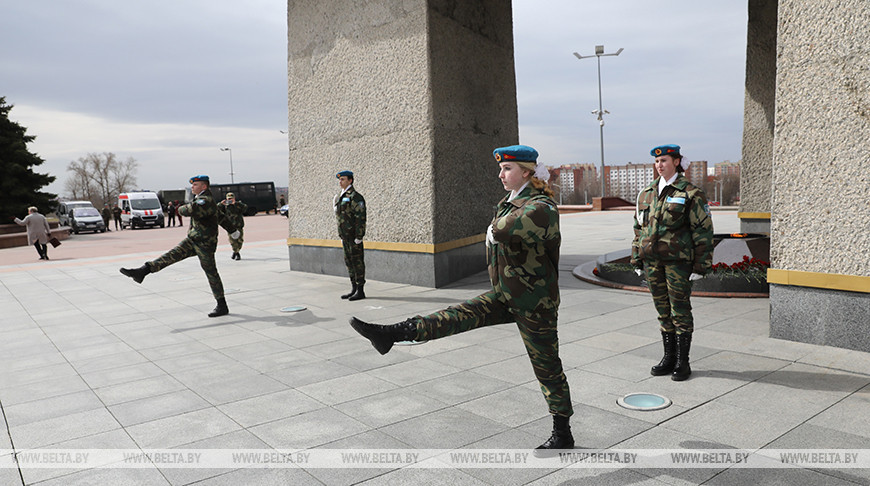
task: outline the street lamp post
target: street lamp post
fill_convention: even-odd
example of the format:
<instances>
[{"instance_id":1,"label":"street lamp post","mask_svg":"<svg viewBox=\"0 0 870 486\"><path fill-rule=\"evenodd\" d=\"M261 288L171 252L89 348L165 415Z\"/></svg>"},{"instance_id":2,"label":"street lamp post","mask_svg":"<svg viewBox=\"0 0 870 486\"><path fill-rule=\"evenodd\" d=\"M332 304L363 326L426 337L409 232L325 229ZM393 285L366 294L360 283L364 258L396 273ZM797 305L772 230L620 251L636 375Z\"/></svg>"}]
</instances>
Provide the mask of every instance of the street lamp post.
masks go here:
<instances>
[{"instance_id":1,"label":"street lamp post","mask_svg":"<svg viewBox=\"0 0 870 486\"><path fill-rule=\"evenodd\" d=\"M620 48L614 53L604 54L604 45L596 45L594 57L597 57L598 71L599 109L591 112L596 115L599 122L600 130L601 180L601 196L605 197L604 166L604 141L603 132L604 124L603 115L610 112L603 110L602 99L600 57L605 56L618 56L624 49ZM579 59L590 58L594 55L582 56L578 53L574 51L573 55Z\"/></svg>"},{"instance_id":2,"label":"street lamp post","mask_svg":"<svg viewBox=\"0 0 870 486\"><path fill-rule=\"evenodd\" d=\"M228 151L229 153L230 165L230 171L229 175L231 176L231 183L234 183L234 176L233 167L232 156L232 152L231 148L227 147L223 147L225 148L220 148L221 151Z\"/></svg>"}]
</instances>

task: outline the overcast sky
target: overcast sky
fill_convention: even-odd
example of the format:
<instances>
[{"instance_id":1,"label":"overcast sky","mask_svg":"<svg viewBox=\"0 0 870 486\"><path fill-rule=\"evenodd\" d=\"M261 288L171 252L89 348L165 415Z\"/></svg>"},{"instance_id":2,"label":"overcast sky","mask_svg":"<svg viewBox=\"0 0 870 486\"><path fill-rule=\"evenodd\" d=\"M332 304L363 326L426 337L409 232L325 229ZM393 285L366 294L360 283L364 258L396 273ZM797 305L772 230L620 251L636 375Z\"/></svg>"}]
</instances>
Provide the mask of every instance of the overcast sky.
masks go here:
<instances>
[{"instance_id":1,"label":"overcast sky","mask_svg":"<svg viewBox=\"0 0 870 486\"><path fill-rule=\"evenodd\" d=\"M28 147L47 161L36 170L58 176L48 190L62 194L67 165L90 152L112 152L122 159L133 157L139 162L138 185L154 190L184 187L191 174L208 173L214 182L230 182L230 154L218 148L231 147L235 181L274 180L277 186L287 186L287 124L286 89L286 1L153 0L145 1L91 0L1 0L4 20L0 35L0 95L15 106L9 115L38 139ZM600 161L599 126L591 110L599 108L596 58L578 60L571 54L592 55L596 44L603 44L607 53L625 48L619 57L603 57L601 64L604 108L612 113L605 118L605 156L607 163L648 162L651 147L665 143L679 143L690 160L739 161L741 148L747 0L607 0L513 0L513 10L520 132L520 143L536 147L547 165Z\"/></svg>"}]
</instances>

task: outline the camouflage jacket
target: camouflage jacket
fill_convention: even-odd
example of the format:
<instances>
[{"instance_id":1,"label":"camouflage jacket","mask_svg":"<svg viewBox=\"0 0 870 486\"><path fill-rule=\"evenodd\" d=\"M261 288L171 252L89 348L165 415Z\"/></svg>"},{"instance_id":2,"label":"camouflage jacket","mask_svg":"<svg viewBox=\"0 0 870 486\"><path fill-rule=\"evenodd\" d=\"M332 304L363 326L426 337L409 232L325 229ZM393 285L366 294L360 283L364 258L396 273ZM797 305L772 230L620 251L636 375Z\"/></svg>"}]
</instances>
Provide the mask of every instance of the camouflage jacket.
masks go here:
<instances>
[{"instance_id":1,"label":"camouflage jacket","mask_svg":"<svg viewBox=\"0 0 870 486\"><path fill-rule=\"evenodd\" d=\"M226 219L228 224L237 229L242 229L244 226L244 216L247 210L247 205L237 200L234 204L218 204L218 209Z\"/></svg>"},{"instance_id":2,"label":"camouflage jacket","mask_svg":"<svg viewBox=\"0 0 870 486\"><path fill-rule=\"evenodd\" d=\"M489 275L493 289L513 311L526 316L557 313L560 300L558 282L558 263L561 240L558 210L554 201L540 190L528 185L516 198L509 202L507 196L496 206L494 218L492 222L495 245L487 245L487 252Z\"/></svg>"},{"instance_id":3,"label":"camouflage jacket","mask_svg":"<svg viewBox=\"0 0 870 486\"><path fill-rule=\"evenodd\" d=\"M364 239L366 228L366 210L365 201L362 195L355 191L354 187L350 186L343 194L337 196L334 204L340 238L345 240Z\"/></svg>"},{"instance_id":4,"label":"camouflage jacket","mask_svg":"<svg viewBox=\"0 0 870 486\"><path fill-rule=\"evenodd\" d=\"M660 196L658 193L659 177L638 195L636 210L634 216L634 231L635 235L632 245L631 264L638 268L642 267L642 259L658 259L668 261L683 261L693 264L692 272L702 275L708 273L712 266L713 236L713 226L707 200L703 191L691 184L683 175L679 175L674 183L664 188Z\"/></svg>"},{"instance_id":5,"label":"camouflage jacket","mask_svg":"<svg viewBox=\"0 0 870 486\"><path fill-rule=\"evenodd\" d=\"M177 212L182 215L190 218L188 233L188 238L195 244L214 251L217 245L219 211L210 190L207 189L198 195L190 202L179 207Z\"/></svg>"}]
</instances>

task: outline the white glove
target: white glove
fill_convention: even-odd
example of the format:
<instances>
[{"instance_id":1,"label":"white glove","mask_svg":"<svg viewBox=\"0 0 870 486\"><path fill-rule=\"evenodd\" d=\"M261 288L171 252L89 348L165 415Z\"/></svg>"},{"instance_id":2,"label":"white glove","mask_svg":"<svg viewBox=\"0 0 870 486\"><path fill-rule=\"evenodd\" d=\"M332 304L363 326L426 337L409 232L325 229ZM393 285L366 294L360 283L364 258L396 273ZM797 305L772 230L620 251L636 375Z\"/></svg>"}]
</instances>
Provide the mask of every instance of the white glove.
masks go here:
<instances>
[{"instance_id":1,"label":"white glove","mask_svg":"<svg viewBox=\"0 0 870 486\"><path fill-rule=\"evenodd\" d=\"M495 239L494 238L493 228L492 223L488 228L486 238L487 242L492 246L496 245L497 243Z\"/></svg>"},{"instance_id":2,"label":"white glove","mask_svg":"<svg viewBox=\"0 0 870 486\"><path fill-rule=\"evenodd\" d=\"M355 239L354 242L356 244L361 244L363 240L361 239Z\"/></svg>"},{"instance_id":3,"label":"white glove","mask_svg":"<svg viewBox=\"0 0 870 486\"><path fill-rule=\"evenodd\" d=\"M703 278L703 275L702 275L695 273L691 273L690 277L689 275L689 280L692 281L697 280Z\"/></svg>"},{"instance_id":4,"label":"white glove","mask_svg":"<svg viewBox=\"0 0 870 486\"><path fill-rule=\"evenodd\" d=\"M234 240L239 238L240 236L240 232L241 231L237 230L235 231L229 235Z\"/></svg>"},{"instance_id":5,"label":"white glove","mask_svg":"<svg viewBox=\"0 0 870 486\"><path fill-rule=\"evenodd\" d=\"M641 276L642 274L642 270L640 269L635 269L635 274L636 272L637 276Z\"/></svg>"}]
</instances>

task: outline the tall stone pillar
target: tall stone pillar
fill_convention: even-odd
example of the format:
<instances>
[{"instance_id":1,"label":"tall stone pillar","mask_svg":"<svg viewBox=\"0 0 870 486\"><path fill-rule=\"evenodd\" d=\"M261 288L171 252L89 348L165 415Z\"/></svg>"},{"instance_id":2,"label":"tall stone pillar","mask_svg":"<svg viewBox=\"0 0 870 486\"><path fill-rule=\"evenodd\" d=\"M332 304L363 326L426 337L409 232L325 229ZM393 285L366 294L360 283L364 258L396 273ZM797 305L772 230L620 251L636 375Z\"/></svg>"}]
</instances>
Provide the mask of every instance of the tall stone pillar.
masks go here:
<instances>
[{"instance_id":1,"label":"tall stone pillar","mask_svg":"<svg viewBox=\"0 0 870 486\"><path fill-rule=\"evenodd\" d=\"M776 74L777 0L748 0L748 10L743 140L740 182L741 201L738 215L741 222L741 231L748 233L770 233L770 206L774 135L774 115L776 95Z\"/></svg>"},{"instance_id":2,"label":"tall stone pillar","mask_svg":"<svg viewBox=\"0 0 870 486\"><path fill-rule=\"evenodd\" d=\"M776 107L771 194L771 247L772 267L768 274L771 307L770 322L772 337L870 351L870 175L870 138L870 11L868 0L779 0L779 27L776 90Z\"/></svg>"},{"instance_id":3,"label":"tall stone pillar","mask_svg":"<svg viewBox=\"0 0 870 486\"><path fill-rule=\"evenodd\" d=\"M518 132L511 7L509 0L384 0L360 2L326 2L319 0L288 0L288 17L289 245L290 267L295 270L336 275L347 275L333 209L333 196L340 192L335 174L343 169L355 172L355 188L366 198L368 222L365 240L366 279L439 287L485 268L484 232L490 221L494 205L504 194L491 150L518 142Z\"/></svg>"}]
</instances>

